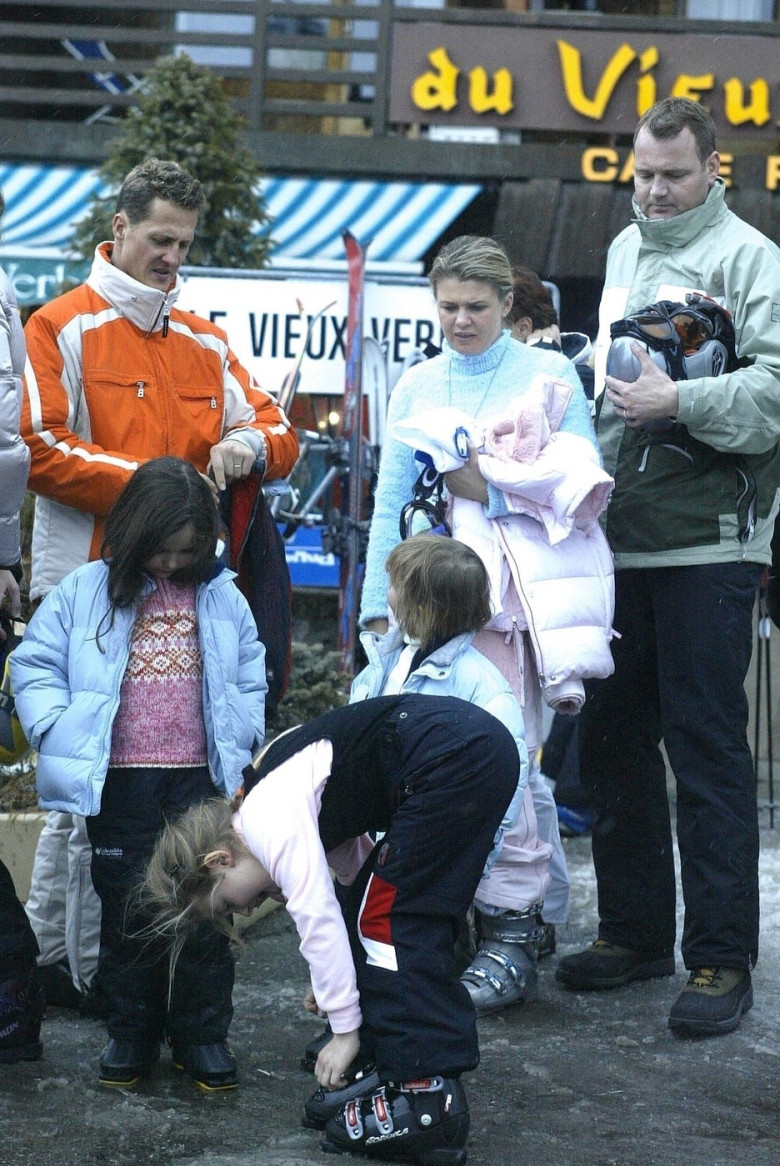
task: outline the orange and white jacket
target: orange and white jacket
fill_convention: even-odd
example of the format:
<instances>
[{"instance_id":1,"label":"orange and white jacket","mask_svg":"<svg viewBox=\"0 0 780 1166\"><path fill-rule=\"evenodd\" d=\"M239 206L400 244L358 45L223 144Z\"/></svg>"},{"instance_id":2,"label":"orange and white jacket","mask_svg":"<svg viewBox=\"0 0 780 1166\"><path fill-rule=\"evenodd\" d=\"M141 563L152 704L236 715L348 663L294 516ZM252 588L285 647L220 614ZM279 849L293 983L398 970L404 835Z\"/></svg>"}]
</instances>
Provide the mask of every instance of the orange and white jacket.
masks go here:
<instances>
[{"instance_id":1,"label":"orange and white jacket","mask_svg":"<svg viewBox=\"0 0 780 1166\"><path fill-rule=\"evenodd\" d=\"M31 452L30 489L37 495L33 538L31 598L44 595L72 569L99 556L104 519L134 470L145 461L167 454L189 459L203 473L207 468L211 447L228 435L243 442L265 463L265 479L285 477L298 457L298 439L283 411L239 363L222 330L206 320L174 307L182 283L179 277L167 294L142 284L110 264L111 243L100 244L85 284L45 305L29 319L25 333L28 353L21 430Z\"/></svg>"}]
</instances>

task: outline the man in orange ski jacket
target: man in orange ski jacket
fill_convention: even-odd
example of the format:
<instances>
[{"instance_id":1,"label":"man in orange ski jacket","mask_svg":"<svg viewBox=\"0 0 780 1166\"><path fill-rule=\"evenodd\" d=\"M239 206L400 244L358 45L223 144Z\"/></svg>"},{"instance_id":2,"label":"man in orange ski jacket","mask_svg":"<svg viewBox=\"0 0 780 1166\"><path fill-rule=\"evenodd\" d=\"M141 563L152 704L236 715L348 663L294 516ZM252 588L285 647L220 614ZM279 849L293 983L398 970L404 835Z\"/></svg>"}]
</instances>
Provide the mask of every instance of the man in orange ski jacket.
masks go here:
<instances>
[{"instance_id":1,"label":"man in orange ski jacket","mask_svg":"<svg viewBox=\"0 0 780 1166\"><path fill-rule=\"evenodd\" d=\"M99 556L105 517L134 471L145 461L168 453L187 458L221 489L248 476L258 462L265 480L285 477L299 454L297 437L281 409L238 361L221 328L175 306L182 285L178 270L186 258L205 201L200 183L173 162L151 159L129 172L119 193L112 225L113 241L99 245L87 282L45 305L29 319L25 332L28 352L21 432L31 451L29 487L36 495L32 553L31 599L43 597L72 569ZM83 820L69 814L50 813L39 841L27 911L40 945L44 986L51 1004L78 1004L92 981L97 963L99 906L88 875L91 855Z\"/></svg>"},{"instance_id":2,"label":"man in orange ski jacket","mask_svg":"<svg viewBox=\"0 0 780 1166\"><path fill-rule=\"evenodd\" d=\"M43 597L68 571L99 555L103 520L139 463L169 453L188 459L204 474L210 469L219 488L248 475L257 459L265 463L265 479L285 477L298 456L297 438L283 412L236 359L221 328L175 306L182 285L178 272L193 239L204 196L199 183L174 163L151 160L130 171L120 192L113 222L114 241L98 246L88 281L39 309L29 320L25 331L28 353L22 432L32 454L29 488L37 495L32 566L31 598Z\"/></svg>"}]
</instances>

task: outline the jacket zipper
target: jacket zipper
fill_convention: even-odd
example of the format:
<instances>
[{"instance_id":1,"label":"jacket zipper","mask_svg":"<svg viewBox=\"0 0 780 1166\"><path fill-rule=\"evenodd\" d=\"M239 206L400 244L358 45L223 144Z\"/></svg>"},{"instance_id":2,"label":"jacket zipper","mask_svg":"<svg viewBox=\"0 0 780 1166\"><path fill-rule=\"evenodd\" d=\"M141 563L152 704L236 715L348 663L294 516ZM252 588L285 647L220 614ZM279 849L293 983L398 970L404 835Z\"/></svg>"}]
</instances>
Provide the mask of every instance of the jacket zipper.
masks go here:
<instances>
[{"instance_id":1,"label":"jacket zipper","mask_svg":"<svg viewBox=\"0 0 780 1166\"><path fill-rule=\"evenodd\" d=\"M512 554L507 541L501 528L503 524L498 523L505 555L518 595L521 600L528 630L531 638L537 663L537 670L542 687L546 686L547 680L544 667L542 647L536 629L531 608L524 590L515 558ZM513 614L511 635L515 641L520 634L517 627L517 618Z\"/></svg>"},{"instance_id":2,"label":"jacket zipper","mask_svg":"<svg viewBox=\"0 0 780 1166\"><path fill-rule=\"evenodd\" d=\"M755 491L747 506L747 512L744 524L738 527L738 538L743 547L743 556L748 543L752 540L755 527ZM736 471L738 476L743 481L743 489L737 498L736 511L737 518L739 519L739 511L745 499L750 496L751 486L749 478L743 469L737 467Z\"/></svg>"}]
</instances>

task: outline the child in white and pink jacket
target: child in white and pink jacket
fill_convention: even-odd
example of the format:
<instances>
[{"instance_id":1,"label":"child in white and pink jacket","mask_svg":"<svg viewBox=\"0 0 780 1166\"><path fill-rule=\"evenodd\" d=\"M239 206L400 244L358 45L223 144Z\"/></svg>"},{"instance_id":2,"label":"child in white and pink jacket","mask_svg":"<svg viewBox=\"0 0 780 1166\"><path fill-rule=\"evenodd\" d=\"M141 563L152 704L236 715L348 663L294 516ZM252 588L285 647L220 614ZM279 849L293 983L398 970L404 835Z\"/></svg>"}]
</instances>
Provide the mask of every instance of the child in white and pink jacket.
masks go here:
<instances>
[{"instance_id":1,"label":"child in white and pink jacket","mask_svg":"<svg viewBox=\"0 0 780 1166\"><path fill-rule=\"evenodd\" d=\"M520 780L517 792L506 813L475 896L475 922L480 947L461 977L479 1014L535 999L539 941L543 933L542 904L548 886L551 845L539 838L533 800L527 784L529 766L522 712L509 684L491 662L473 646L474 637L491 619L489 576L479 556L461 541L423 532L397 545L388 556L386 568L390 584L387 602L396 622L383 637L366 630L360 638L369 662L352 684L350 701L399 692L454 696L480 706L499 718L512 731L521 761Z\"/></svg>"}]
</instances>

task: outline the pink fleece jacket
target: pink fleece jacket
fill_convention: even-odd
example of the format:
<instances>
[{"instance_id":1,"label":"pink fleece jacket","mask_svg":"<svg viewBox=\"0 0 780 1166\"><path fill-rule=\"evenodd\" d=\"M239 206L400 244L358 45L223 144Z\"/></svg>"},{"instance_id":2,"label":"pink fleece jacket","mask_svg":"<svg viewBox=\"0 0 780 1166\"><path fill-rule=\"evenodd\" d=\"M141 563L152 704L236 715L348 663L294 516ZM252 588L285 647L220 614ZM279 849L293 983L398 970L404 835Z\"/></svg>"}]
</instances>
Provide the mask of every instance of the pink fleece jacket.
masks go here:
<instances>
[{"instance_id":1,"label":"pink fleece jacket","mask_svg":"<svg viewBox=\"0 0 780 1166\"><path fill-rule=\"evenodd\" d=\"M318 740L301 750L264 777L249 793L234 817L234 825L253 855L262 863L287 900L287 907L300 936L300 950L309 965L313 992L319 1008L326 1013L335 1034L359 1029L362 1020L355 974L346 927L336 898L329 866L346 886L354 880L374 843L366 836L349 840L326 855L319 836L318 820L323 790L331 771L333 751L330 740Z\"/></svg>"}]
</instances>

